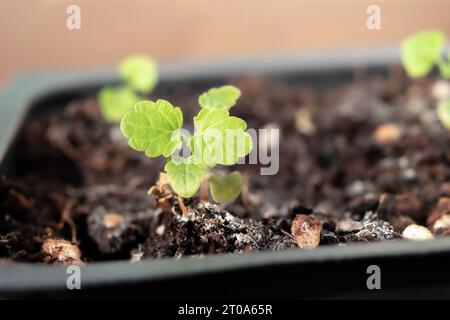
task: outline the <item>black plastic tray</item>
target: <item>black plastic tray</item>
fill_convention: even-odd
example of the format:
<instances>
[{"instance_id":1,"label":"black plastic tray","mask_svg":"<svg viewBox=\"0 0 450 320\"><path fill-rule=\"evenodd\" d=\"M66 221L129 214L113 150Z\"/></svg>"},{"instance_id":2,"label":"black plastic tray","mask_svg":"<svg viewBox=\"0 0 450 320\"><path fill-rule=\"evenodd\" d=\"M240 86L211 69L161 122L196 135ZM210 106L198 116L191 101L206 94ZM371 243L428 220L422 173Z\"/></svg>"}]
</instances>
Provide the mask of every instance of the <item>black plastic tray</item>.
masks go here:
<instances>
[{"instance_id":1,"label":"black plastic tray","mask_svg":"<svg viewBox=\"0 0 450 320\"><path fill-rule=\"evenodd\" d=\"M81 280L82 290L68 290L66 286L67 275L65 267L18 263L0 260L0 297L22 296L79 297L122 297L187 298L231 298L289 298L446 298L450 298L450 237L423 242L398 241L361 245L320 247L312 251L291 250L280 252L259 252L243 255L218 255L194 258L151 260L133 264L124 261L91 263L82 268ZM326 81L332 78L336 81L350 78L354 68L363 66L380 70L393 63L398 63L398 53L396 49L354 50L346 52L314 54L298 56L279 56L275 58L244 58L221 61L175 63L161 66L161 84L173 81L207 81L232 75L258 72L295 75L296 79L305 77L305 81ZM0 174L9 175L14 169L8 162L8 157L14 150L10 148L17 132L26 117L41 112L50 105L69 101L104 84L119 81L114 70L99 70L52 72L40 72L18 76L10 86L0 92ZM377 264L381 269L382 290L367 290L366 281L369 276L366 272L367 266Z\"/></svg>"}]
</instances>

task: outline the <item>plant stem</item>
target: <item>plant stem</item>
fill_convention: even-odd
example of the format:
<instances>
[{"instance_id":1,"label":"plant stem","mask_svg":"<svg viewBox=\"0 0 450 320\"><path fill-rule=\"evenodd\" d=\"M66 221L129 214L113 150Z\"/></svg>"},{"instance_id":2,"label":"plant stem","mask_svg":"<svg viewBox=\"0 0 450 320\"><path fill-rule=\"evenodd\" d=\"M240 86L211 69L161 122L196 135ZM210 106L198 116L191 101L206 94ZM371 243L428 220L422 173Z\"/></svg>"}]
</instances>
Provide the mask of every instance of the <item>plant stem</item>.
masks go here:
<instances>
[{"instance_id":1,"label":"plant stem","mask_svg":"<svg viewBox=\"0 0 450 320\"><path fill-rule=\"evenodd\" d=\"M206 180L201 183L200 188L199 195L201 200L204 201L208 201L209 199L209 195L208 184L207 180Z\"/></svg>"}]
</instances>

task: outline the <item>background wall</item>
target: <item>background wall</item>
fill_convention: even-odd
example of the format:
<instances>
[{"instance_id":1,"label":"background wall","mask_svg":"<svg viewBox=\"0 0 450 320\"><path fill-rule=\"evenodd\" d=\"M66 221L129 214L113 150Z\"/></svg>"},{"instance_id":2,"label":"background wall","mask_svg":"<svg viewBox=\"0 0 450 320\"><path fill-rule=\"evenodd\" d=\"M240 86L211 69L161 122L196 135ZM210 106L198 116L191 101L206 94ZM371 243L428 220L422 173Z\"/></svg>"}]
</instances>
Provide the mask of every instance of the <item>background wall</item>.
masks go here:
<instances>
[{"instance_id":1,"label":"background wall","mask_svg":"<svg viewBox=\"0 0 450 320\"><path fill-rule=\"evenodd\" d=\"M18 71L33 69L85 66L110 65L115 63L127 54L139 52L150 53L161 61L180 59L238 55L246 55L328 50L339 48L397 44L407 35L423 28L439 28L450 34L450 1L435 1L431 0L415 1L393 0L389 1L293 0L72 0L0 0L0 84ZM377 4L381 7L382 29L370 31L366 27L366 9L369 4ZM71 3L81 6L81 30L70 30L66 28L67 8Z\"/></svg>"}]
</instances>

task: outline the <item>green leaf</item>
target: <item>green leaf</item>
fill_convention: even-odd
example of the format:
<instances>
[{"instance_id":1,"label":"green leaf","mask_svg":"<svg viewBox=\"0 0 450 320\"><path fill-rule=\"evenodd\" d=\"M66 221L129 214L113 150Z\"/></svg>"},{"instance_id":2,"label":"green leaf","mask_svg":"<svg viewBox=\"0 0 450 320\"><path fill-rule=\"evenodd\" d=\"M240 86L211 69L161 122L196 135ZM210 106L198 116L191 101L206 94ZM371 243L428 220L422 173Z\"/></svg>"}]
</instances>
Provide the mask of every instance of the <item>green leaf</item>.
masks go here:
<instances>
[{"instance_id":1,"label":"green leaf","mask_svg":"<svg viewBox=\"0 0 450 320\"><path fill-rule=\"evenodd\" d=\"M450 99L440 100L437 107L437 111L438 117L443 125L446 129L450 130Z\"/></svg>"},{"instance_id":2,"label":"green leaf","mask_svg":"<svg viewBox=\"0 0 450 320\"><path fill-rule=\"evenodd\" d=\"M157 100L156 102L148 101L141 101L136 104L133 111L128 112L123 118L121 122L121 131L124 136L129 139L129 145L134 149L140 151L144 151L148 157L156 157L162 155L168 158L175 150L181 146L182 141L181 136L178 132L183 123L183 115L179 107L174 108L168 101L162 100Z\"/></svg>"},{"instance_id":3,"label":"green leaf","mask_svg":"<svg viewBox=\"0 0 450 320\"><path fill-rule=\"evenodd\" d=\"M438 65L440 73L443 78L450 79L450 62L442 61L442 60L438 62ZM447 61L450 61L450 54L449 56Z\"/></svg>"},{"instance_id":4,"label":"green leaf","mask_svg":"<svg viewBox=\"0 0 450 320\"><path fill-rule=\"evenodd\" d=\"M166 163L165 168L169 182L174 190L177 194L184 198L188 198L193 196L197 191L206 174L206 168L202 165L196 164L191 157L177 161L174 159L172 159Z\"/></svg>"},{"instance_id":5,"label":"green leaf","mask_svg":"<svg viewBox=\"0 0 450 320\"><path fill-rule=\"evenodd\" d=\"M224 109L228 110L235 105L241 94L240 90L236 87L231 85L226 85L218 88L213 88L204 93L200 95L198 100L199 104L202 108L211 109Z\"/></svg>"},{"instance_id":6,"label":"green leaf","mask_svg":"<svg viewBox=\"0 0 450 320\"><path fill-rule=\"evenodd\" d=\"M424 76L430 72L435 64L437 64L440 59L441 53L445 45L446 40L445 36L442 32L436 30L426 31L415 34L404 40L401 46L402 50L402 59L403 65L410 77L420 77Z\"/></svg>"},{"instance_id":7,"label":"green leaf","mask_svg":"<svg viewBox=\"0 0 450 320\"><path fill-rule=\"evenodd\" d=\"M98 100L101 112L103 116L108 122L112 122L114 123L119 122L126 112L132 109L135 104L139 101L139 97L134 93L134 91L127 87L104 87L99 91L98 96Z\"/></svg>"},{"instance_id":8,"label":"green leaf","mask_svg":"<svg viewBox=\"0 0 450 320\"><path fill-rule=\"evenodd\" d=\"M194 119L195 131L194 136L190 138L189 145L197 163L205 164L211 168L218 164L227 165L232 165L237 163L238 159L247 155L252 150L252 141L250 135L245 131L247 126L245 121L236 117L230 117L228 111L224 109L202 109Z\"/></svg>"},{"instance_id":9,"label":"green leaf","mask_svg":"<svg viewBox=\"0 0 450 320\"><path fill-rule=\"evenodd\" d=\"M158 79L158 75L157 64L151 57L143 55L137 55L128 57L121 62L119 66L119 71L121 75L129 87L138 92L144 94L146 94L153 90L157 83Z\"/></svg>"},{"instance_id":10,"label":"green leaf","mask_svg":"<svg viewBox=\"0 0 450 320\"><path fill-rule=\"evenodd\" d=\"M241 174L237 171L235 171L225 176L213 175L209 178L209 182L211 191L211 195L216 202L225 203L233 201L237 197L241 191L243 183L243 179Z\"/></svg>"}]
</instances>

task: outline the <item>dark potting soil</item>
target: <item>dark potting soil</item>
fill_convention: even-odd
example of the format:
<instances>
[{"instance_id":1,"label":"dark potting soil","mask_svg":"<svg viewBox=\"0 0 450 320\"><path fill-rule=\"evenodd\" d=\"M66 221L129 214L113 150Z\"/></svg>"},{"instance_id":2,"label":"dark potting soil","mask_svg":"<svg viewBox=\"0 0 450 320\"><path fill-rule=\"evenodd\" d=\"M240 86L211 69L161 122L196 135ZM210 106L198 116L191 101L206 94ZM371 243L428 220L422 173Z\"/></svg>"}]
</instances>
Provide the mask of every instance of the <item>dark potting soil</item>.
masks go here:
<instances>
[{"instance_id":1,"label":"dark potting soil","mask_svg":"<svg viewBox=\"0 0 450 320\"><path fill-rule=\"evenodd\" d=\"M317 238L321 245L345 245L355 242L399 240L405 227L415 223L425 225L437 236L450 235L450 134L442 128L435 114L435 102L431 97L432 79L411 81L397 66L385 74L356 73L353 81L326 88L310 83L296 83L282 77L257 76L235 77L223 82L237 85L243 93L232 113L247 120L249 128L277 128L281 130L278 174L269 176L260 174L261 165L247 164L222 169L228 171L238 169L245 175L246 185L238 199L224 208L210 202L201 201L196 197L184 201L189 214L183 215L176 197L169 200L169 211L156 206L158 199L148 194L148 189L155 184L163 167L162 159L150 159L130 148L117 127L106 123L101 117L94 97L73 101L59 112L35 116L26 121L15 144L14 163L17 172L0 178L0 257L20 261L55 263L82 263L110 259L139 259L222 253L246 253L258 250L304 249L297 239L309 245L314 243L313 234L291 234L291 225L296 215L306 215L318 221ZM194 87L186 83L178 83L169 89L163 85L152 94L152 98L163 98L184 109L186 128L193 130L189 120L198 110L197 95L215 84L207 83Z\"/></svg>"}]
</instances>

